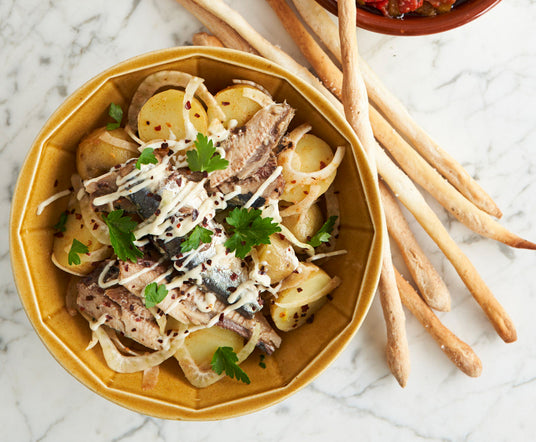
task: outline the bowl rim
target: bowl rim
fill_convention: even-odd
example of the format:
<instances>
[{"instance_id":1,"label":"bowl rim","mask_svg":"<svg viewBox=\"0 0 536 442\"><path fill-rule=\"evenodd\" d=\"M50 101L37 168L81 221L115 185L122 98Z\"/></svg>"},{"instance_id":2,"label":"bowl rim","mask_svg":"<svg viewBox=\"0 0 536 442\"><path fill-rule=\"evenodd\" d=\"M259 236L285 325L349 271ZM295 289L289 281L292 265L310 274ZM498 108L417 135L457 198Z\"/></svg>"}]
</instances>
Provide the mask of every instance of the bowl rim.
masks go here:
<instances>
[{"instance_id":1,"label":"bowl rim","mask_svg":"<svg viewBox=\"0 0 536 442\"><path fill-rule=\"evenodd\" d=\"M373 32L390 35L399 36L413 36L430 35L447 31L464 25L476 19L497 5L502 0L469 0L449 12L432 17L409 17L401 20L374 14L358 7L356 20L358 27ZM323 7L336 16L337 16L337 0L315 0Z\"/></svg>"},{"instance_id":2,"label":"bowl rim","mask_svg":"<svg viewBox=\"0 0 536 442\"><path fill-rule=\"evenodd\" d=\"M379 191L359 141L345 119L317 90L281 67L260 57L229 49L198 47L193 46L172 48L149 52L123 61L93 77L67 98L50 117L33 142L20 171L13 197L10 218L10 256L12 270L18 294L27 316L37 334L47 349L66 371L91 390L117 404L134 411L159 418L183 420L213 420L234 417L254 412L279 402L306 386L330 365L349 343L363 322L372 302L379 278L381 263L381 253L384 232L381 226L384 222L380 204ZM313 102L316 108L352 146L353 156L362 185L374 230L363 279L361 293L364 311L361 317L356 318L357 306L348 325L337 335L338 339L329 343L298 376L285 385L222 403L196 409L160 402L154 399L119 390L102 382L44 322L37 301L37 290L29 276L28 263L23 259L24 253L21 236L24 216L30 194L27 190L35 178L43 146L59 126L83 105L93 91L112 78L151 67L156 67L192 57L201 57L258 71L285 80L306 99Z\"/></svg>"}]
</instances>

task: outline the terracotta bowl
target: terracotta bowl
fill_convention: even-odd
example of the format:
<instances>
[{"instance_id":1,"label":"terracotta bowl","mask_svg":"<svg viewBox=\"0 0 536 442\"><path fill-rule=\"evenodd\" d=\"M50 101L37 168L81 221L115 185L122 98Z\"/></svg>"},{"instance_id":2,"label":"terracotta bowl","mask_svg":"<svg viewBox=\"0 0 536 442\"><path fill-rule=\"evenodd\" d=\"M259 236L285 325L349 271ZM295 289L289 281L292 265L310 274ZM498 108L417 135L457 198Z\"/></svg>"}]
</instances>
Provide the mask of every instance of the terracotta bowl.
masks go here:
<instances>
[{"instance_id":1,"label":"terracotta bowl","mask_svg":"<svg viewBox=\"0 0 536 442\"><path fill-rule=\"evenodd\" d=\"M500 2L502 0L458 0L450 12L431 17L408 16L402 19L390 18L377 13L366 10L358 7L357 12L357 26L364 29L382 34L411 36L435 34L456 28L472 21L482 15ZM332 13L337 15L337 0L315 0Z\"/></svg>"},{"instance_id":2,"label":"terracotta bowl","mask_svg":"<svg viewBox=\"0 0 536 442\"><path fill-rule=\"evenodd\" d=\"M230 50L209 48L188 47L158 51L125 61L93 78L66 100L47 122L31 148L20 174L13 201L10 230L12 268L22 303L33 326L51 353L65 369L86 386L111 401L138 412L162 418L192 420L222 419L249 413L280 401L309 383L333 361L354 335L363 321L372 301L379 274L382 239L378 192L362 150L354 134L338 112L315 90L281 68L261 58ZM236 78L248 79L264 85L278 101L287 100L297 111L293 127L308 120L313 126L313 132L333 145L349 145L335 183L340 195L342 225L339 245L349 250L348 254L334 258L323 266L332 275L338 275L344 280L331 299L316 315L313 322L283 335L283 345L271 356L266 358L266 369L259 367L259 354L254 353L243 365L251 380L249 386L227 378L205 389L194 388L185 379L174 358L161 365L158 385L151 391L142 391L140 374L117 374L107 367L99 346L86 351L90 336L89 324L79 316L70 317L64 303L68 275L56 268L50 260L54 232L52 227L67 204L67 197L57 201L46 208L42 215L36 216L37 205L57 192L70 186L70 175L75 172L75 152L80 139L93 129L107 123L107 107L112 101L126 108L134 91L143 78L157 70L180 70L205 78L209 90L216 91L228 85Z\"/></svg>"}]
</instances>

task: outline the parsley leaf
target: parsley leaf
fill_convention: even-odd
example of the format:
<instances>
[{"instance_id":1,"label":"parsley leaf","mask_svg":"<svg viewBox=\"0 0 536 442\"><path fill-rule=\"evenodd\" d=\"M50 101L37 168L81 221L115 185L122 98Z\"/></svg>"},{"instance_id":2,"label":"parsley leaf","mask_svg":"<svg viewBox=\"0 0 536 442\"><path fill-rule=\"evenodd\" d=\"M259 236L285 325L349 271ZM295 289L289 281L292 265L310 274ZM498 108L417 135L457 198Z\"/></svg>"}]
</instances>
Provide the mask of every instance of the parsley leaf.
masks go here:
<instances>
[{"instance_id":1,"label":"parsley leaf","mask_svg":"<svg viewBox=\"0 0 536 442\"><path fill-rule=\"evenodd\" d=\"M198 133L195 143L196 149L194 150L190 150L186 152L188 165L192 171L209 172L226 169L229 163L228 160L221 158L220 154L216 153L216 149L213 145L212 140L200 133Z\"/></svg>"},{"instance_id":2,"label":"parsley leaf","mask_svg":"<svg viewBox=\"0 0 536 442\"><path fill-rule=\"evenodd\" d=\"M68 254L68 265L79 265L81 262L79 254L84 254L89 252L88 247L76 239L73 239L72 245Z\"/></svg>"},{"instance_id":3,"label":"parsley leaf","mask_svg":"<svg viewBox=\"0 0 536 442\"><path fill-rule=\"evenodd\" d=\"M116 210L109 213L108 215L104 214L103 219L108 227L112 246L118 258L123 261L129 260L136 263L136 257L142 257L144 253L134 245L135 235L131 232L137 227L137 223L127 216L123 216L123 210Z\"/></svg>"},{"instance_id":4,"label":"parsley leaf","mask_svg":"<svg viewBox=\"0 0 536 442\"><path fill-rule=\"evenodd\" d=\"M56 231L61 232L65 232L66 230L66 223L68 214L65 210L64 212L62 212L58 221L53 227Z\"/></svg>"},{"instance_id":5,"label":"parsley leaf","mask_svg":"<svg viewBox=\"0 0 536 442\"><path fill-rule=\"evenodd\" d=\"M214 354L211 363L212 370L218 374L222 374L224 370L226 375L233 379L234 378L247 384L250 384L250 380L246 373L236 364L238 357L231 347L219 347Z\"/></svg>"},{"instance_id":6,"label":"parsley leaf","mask_svg":"<svg viewBox=\"0 0 536 442\"><path fill-rule=\"evenodd\" d=\"M185 253L189 251L197 249L201 243L210 243L213 232L197 224L194 229L190 233L189 237L181 243L181 253Z\"/></svg>"},{"instance_id":7,"label":"parsley leaf","mask_svg":"<svg viewBox=\"0 0 536 442\"><path fill-rule=\"evenodd\" d=\"M330 216L329 218L308 242L308 244L314 247L318 247L324 242L328 242L331 237L332 232L336 221L338 217L336 216Z\"/></svg>"},{"instance_id":8,"label":"parsley leaf","mask_svg":"<svg viewBox=\"0 0 536 442\"><path fill-rule=\"evenodd\" d=\"M145 148L141 153L141 154L136 163L135 167L139 170L141 169L141 165L144 164L157 164L158 162L154 154L154 149L152 148Z\"/></svg>"},{"instance_id":9,"label":"parsley leaf","mask_svg":"<svg viewBox=\"0 0 536 442\"><path fill-rule=\"evenodd\" d=\"M164 299L168 293L165 284L158 285L155 281L145 287L145 304L148 309L155 306L159 303L164 300Z\"/></svg>"},{"instance_id":10,"label":"parsley leaf","mask_svg":"<svg viewBox=\"0 0 536 442\"><path fill-rule=\"evenodd\" d=\"M245 258L253 246L264 244L270 244L269 236L282 230L277 223L273 223L273 218L268 217L264 219L261 215L261 210L255 209L235 208L226 219L227 223L234 228L232 236L223 244L231 251L235 251L235 255L239 258Z\"/></svg>"},{"instance_id":11,"label":"parsley leaf","mask_svg":"<svg viewBox=\"0 0 536 442\"><path fill-rule=\"evenodd\" d=\"M108 115L114 119L116 123L108 123L105 128L109 131L119 128L122 120L123 114L122 108L114 103L111 103L109 108Z\"/></svg>"}]
</instances>

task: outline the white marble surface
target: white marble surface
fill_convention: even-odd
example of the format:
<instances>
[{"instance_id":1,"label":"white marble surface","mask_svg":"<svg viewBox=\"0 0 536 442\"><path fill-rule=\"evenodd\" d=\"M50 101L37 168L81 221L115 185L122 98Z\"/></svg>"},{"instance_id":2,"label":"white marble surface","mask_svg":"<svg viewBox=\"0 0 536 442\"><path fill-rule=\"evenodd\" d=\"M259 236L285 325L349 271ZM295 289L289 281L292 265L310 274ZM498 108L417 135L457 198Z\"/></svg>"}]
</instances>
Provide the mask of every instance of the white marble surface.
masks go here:
<instances>
[{"instance_id":1,"label":"white marble surface","mask_svg":"<svg viewBox=\"0 0 536 442\"><path fill-rule=\"evenodd\" d=\"M11 275L8 246L8 211L17 175L34 137L49 116L71 92L100 71L124 59L151 50L190 43L192 33L202 28L174 0L77 0L1 0L0 9L0 221L4 233L0 239L0 398L0 441L79 441L272 440L286 441L365 440L422 440L521 441L536 438L536 360L534 308L536 304L536 253L506 247L473 234L438 209L439 214L515 322L519 338L515 344L502 343L447 261L413 222L413 226L429 255L447 280L453 299L453 312L440 315L446 324L475 349L484 364L481 378L470 379L456 369L412 317L407 316L412 368L408 386L402 390L389 373L384 360L385 330L377 299L357 336L334 364L309 386L282 403L252 415L221 422L171 422L145 417L108 402L77 382L52 358L32 329L21 306ZM503 223L522 236L536 240L536 44L536 2L532 0L507 0L478 20L462 28L433 37L396 38L360 31L361 53L428 131L479 180L504 211ZM300 56L263 0L234 0L230 2L259 30L296 57Z\"/></svg>"}]
</instances>

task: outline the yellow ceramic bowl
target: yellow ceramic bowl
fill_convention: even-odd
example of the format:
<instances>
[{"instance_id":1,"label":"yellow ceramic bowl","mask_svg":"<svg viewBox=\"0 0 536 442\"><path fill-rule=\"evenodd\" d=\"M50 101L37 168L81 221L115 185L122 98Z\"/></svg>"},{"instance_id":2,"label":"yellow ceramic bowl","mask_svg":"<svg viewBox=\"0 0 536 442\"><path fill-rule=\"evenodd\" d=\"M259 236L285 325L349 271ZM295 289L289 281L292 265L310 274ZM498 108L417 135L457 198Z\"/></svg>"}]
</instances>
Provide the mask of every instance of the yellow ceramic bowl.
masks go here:
<instances>
[{"instance_id":1,"label":"yellow ceramic bowl","mask_svg":"<svg viewBox=\"0 0 536 442\"><path fill-rule=\"evenodd\" d=\"M32 146L19 177L12 208L10 231L12 268L22 303L33 326L51 353L65 369L86 386L106 398L132 410L162 418L192 420L222 419L252 412L277 403L306 385L323 371L340 353L362 323L372 301L379 274L382 236L380 226L379 197L363 152L355 136L340 114L314 89L281 68L261 58L225 49L189 47L158 51L125 61L93 78L66 100L48 121ZM144 77L156 71L169 69L184 71L204 78L209 89L216 91L228 85L236 78L252 80L265 86L278 101L285 100L297 110L292 126L310 121L314 133L333 145L351 145L339 170L335 185L340 197L342 226L338 244L349 253L333 258L323 266L331 275L338 275L344 280L331 299L316 315L313 322L289 333L282 333L283 344L272 356L266 358L266 369L259 367L259 356L256 352L242 365L252 381L248 386L227 378L205 389L194 388L185 379L175 360L168 360L161 368L158 386L149 392L141 389L141 374L118 374L108 368L99 347L85 351L91 335L87 322L79 316L71 317L66 310L64 300L68 275L56 268L50 260L54 231L52 227L67 204L67 197L57 201L46 208L42 215L36 216L37 205L55 193L70 186L70 175L75 172L75 152L80 139L93 129L108 122L107 109L111 102L121 104L125 110L135 89Z\"/></svg>"}]
</instances>

